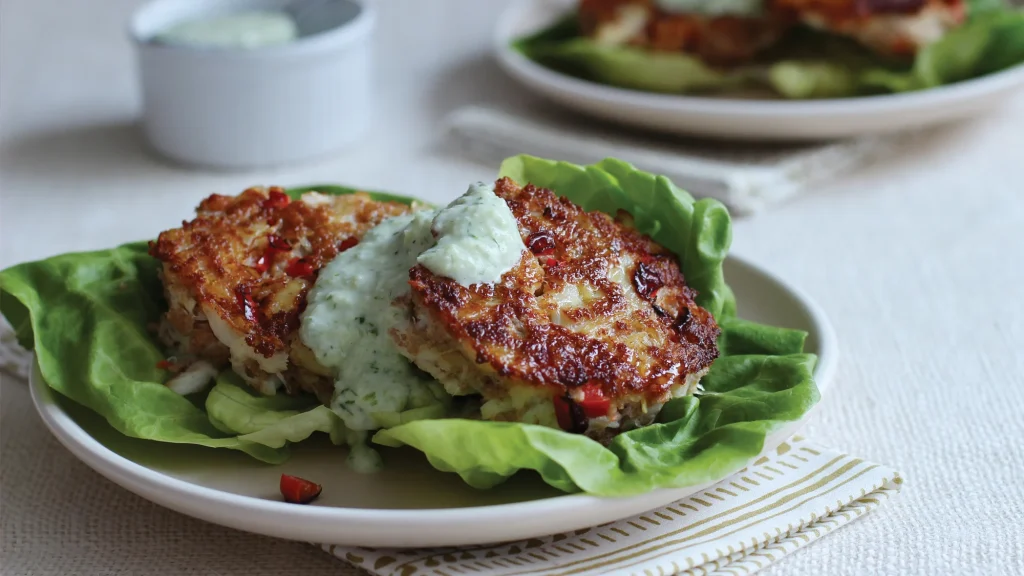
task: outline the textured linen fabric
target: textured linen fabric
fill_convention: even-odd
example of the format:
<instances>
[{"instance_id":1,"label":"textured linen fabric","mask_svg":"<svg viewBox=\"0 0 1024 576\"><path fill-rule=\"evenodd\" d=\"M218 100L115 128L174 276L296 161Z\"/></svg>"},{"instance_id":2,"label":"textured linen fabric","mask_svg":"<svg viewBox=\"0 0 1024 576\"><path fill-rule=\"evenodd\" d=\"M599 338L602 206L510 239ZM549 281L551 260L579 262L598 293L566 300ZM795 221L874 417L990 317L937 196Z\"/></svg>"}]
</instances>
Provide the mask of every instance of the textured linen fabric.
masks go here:
<instances>
[{"instance_id":1,"label":"textured linen fabric","mask_svg":"<svg viewBox=\"0 0 1024 576\"><path fill-rule=\"evenodd\" d=\"M928 132L875 166L822 186L818 192L735 224L734 251L772 269L813 296L833 320L842 350L837 379L803 434L819 443L889 465L905 474L909 482L894 502L764 570L771 576L813 574L844 575L1024 574L1024 254L1024 94L978 121ZM136 1L7 0L0 9L0 267L72 250L96 249L148 237L179 222L209 192L234 193L249 185L335 181L418 194L433 202L454 199L470 181L492 177L494 171L460 159L438 135L442 117L463 105L485 102L510 108L534 98L502 75L488 56L491 25L505 3L497 0L391 0L379 3L377 115L374 130L358 148L318 162L241 174L191 171L156 160L146 153L132 124L138 105L129 46L122 27ZM219 528L156 507L111 484L76 461L49 436L32 411L24 386L5 379L0 396L0 571L5 575L204 574L230 576L355 574L352 568L309 545L273 540Z\"/></svg>"},{"instance_id":2,"label":"textured linen fabric","mask_svg":"<svg viewBox=\"0 0 1024 576\"><path fill-rule=\"evenodd\" d=\"M489 545L416 549L386 549L324 545L324 550L377 576L406 576L481 573L497 576L599 576L603 574L677 574L681 576L740 576L754 574L888 503L899 492L904 480L892 469L794 436L734 475L678 501L613 522L563 533Z\"/></svg>"}]
</instances>

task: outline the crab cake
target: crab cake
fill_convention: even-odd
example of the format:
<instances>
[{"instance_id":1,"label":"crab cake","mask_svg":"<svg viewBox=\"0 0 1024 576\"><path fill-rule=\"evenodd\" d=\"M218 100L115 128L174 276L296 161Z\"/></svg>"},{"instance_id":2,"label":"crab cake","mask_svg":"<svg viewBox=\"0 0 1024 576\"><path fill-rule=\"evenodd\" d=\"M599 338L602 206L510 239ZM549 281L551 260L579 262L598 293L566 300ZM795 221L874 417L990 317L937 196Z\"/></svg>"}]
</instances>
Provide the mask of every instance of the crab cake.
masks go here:
<instances>
[{"instance_id":1,"label":"crab cake","mask_svg":"<svg viewBox=\"0 0 1024 576\"><path fill-rule=\"evenodd\" d=\"M698 56L708 63L719 65L729 65L743 63L775 44L795 22L789 13L770 11L754 15L732 14L723 11L723 6L709 1L702 12L669 12L661 8L656 0L581 0L578 11L581 31L600 44L617 46L628 45L663 52L682 52Z\"/></svg>"},{"instance_id":2,"label":"crab cake","mask_svg":"<svg viewBox=\"0 0 1024 576\"><path fill-rule=\"evenodd\" d=\"M398 349L421 369L436 377L452 395L480 394L483 398L482 416L488 420L525 422L556 426L604 441L623 431L650 424L668 399L693 393L718 354L716 343L719 330L711 314L696 304L673 254L632 228L630 216L621 212L615 219L601 212L588 212L552 192L529 185L522 188L508 178L497 181L494 192L511 210L526 248L516 265L493 284L464 285L432 272L421 263L410 270L410 294L395 303L411 318L391 332Z\"/></svg>"},{"instance_id":3,"label":"crab cake","mask_svg":"<svg viewBox=\"0 0 1024 576\"><path fill-rule=\"evenodd\" d=\"M923 47L940 39L953 29L961 25L966 18L966 6L964 0L773 0L778 9L795 11L802 23L813 28L849 37L881 54L900 56L910 56L915 54Z\"/></svg>"},{"instance_id":4,"label":"crab cake","mask_svg":"<svg viewBox=\"0 0 1024 576\"><path fill-rule=\"evenodd\" d=\"M197 208L197 217L181 227L163 232L150 246L150 254L164 262L161 275L169 308L162 318L158 334L175 356L168 360L168 369L177 374L167 385L185 394L200 388L228 363L251 387L264 394L273 394L283 385L289 394L302 390L315 393L322 401L329 400L333 390L330 378L296 336L300 313L305 306L306 296L321 267L341 252L356 244L365 232L386 218L409 212L411 207L395 202L377 202L365 193L335 196L310 192L293 202L281 188L251 188L236 196L211 195Z\"/></svg>"}]
</instances>

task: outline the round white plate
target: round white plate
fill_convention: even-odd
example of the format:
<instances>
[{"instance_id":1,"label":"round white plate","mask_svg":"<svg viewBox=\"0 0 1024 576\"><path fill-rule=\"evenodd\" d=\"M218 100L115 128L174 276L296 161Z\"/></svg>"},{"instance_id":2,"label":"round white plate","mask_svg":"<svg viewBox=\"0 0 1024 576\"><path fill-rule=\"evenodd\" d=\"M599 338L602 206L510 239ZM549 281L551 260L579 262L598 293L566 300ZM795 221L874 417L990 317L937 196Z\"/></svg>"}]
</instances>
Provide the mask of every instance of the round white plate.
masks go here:
<instances>
[{"instance_id":1,"label":"round white plate","mask_svg":"<svg viewBox=\"0 0 1024 576\"><path fill-rule=\"evenodd\" d=\"M658 94L613 87L568 76L539 65L511 48L512 41L540 30L554 22L571 8L572 2L546 0L517 0L503 14L496 29L495 48L499 63L512 76L534 91L571 109L622 124L676 134L751 140L819 140L898 131L967 118L985 112L1005 99L1016 89L1024 86L1024 65L972 80L924 91L891 95L808 101L703 97Z\"/></svg>"},{"instance_id":2,"label":"round white plate","mask_svg":"<svg viewBox=\"0 0 1024 576\"><path fill-rule=\"evenodd\" d=\"M385 471L363 476L346 469L344 449L310 440L294 447L293 457L281 466L268 466L238 452L131 439L118 433L95 414L54 393L40 378L37 367L31 379L32 397L39 414L57 439L88 466L126 489L167 508L217 524L276 537L320 543L382 547L416 547L477 544L517 540L598 525L665 505L707 486L662 490L631 498L603 499L585 495L565 495L542 483L536 475L522 472L505 484L489 491L472 490L455 475L433 470L422 455L409 449L384 451ZM823 394L832 378L838 358L834 331L823 313L806 295L765 271L731 256L726 263L726 276L739 301L741 315L749 319L808 331L807 350L819 355L814 377ZM282 502L277 488L281 473L297 475L323 484L322 496L306 507ZM795 432L807 417L773 434L766 443L766 453Z\"/></svg>"}]
</instances>

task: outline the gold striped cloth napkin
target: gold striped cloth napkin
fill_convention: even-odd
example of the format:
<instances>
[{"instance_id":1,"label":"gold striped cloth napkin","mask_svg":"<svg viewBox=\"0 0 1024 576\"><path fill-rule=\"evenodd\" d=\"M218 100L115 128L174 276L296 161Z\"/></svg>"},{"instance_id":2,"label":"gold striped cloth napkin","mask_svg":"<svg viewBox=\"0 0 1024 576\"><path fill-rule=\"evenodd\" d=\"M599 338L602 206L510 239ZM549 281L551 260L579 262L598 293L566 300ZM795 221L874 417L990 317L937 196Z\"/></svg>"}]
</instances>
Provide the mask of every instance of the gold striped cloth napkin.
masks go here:
<instances>
[{"instance_id":1,"label":"gold striped cloth napkin","mask_svg":"<svg viewBox=\"0 0 1024 576\"><path fill-rule=\"evenodd\" d=\"M903 483L899 472L796 437L778 447L775 452L716 485L670 505L631 518L601 526L517 542L460 548L414 549L381 549L329 546L323 548L340 559L380 576L430 576L483 575L503 576L628 574L645 575L749 575L879 507L898 493Z\"/></svg>"}]
</instances>

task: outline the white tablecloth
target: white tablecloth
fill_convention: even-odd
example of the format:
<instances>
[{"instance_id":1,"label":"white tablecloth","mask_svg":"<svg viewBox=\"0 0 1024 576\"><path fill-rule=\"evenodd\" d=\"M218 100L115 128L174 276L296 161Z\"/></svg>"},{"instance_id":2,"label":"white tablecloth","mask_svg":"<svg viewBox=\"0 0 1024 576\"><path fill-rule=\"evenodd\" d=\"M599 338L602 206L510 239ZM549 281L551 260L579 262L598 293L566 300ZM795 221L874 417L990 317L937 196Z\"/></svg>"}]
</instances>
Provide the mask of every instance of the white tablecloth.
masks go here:
<instances>
[{"instance_id":1,"label":"white tablecloth","mask_svg":"<svg viewBox=\"0 0 1024 576\"><path fill-rule=\"evenodd\" d=\"M838 380L805 435L823 443L891 465L905 473L909 484L896 502L770 568L767 574L1024 574L1024 288L1024 99L977 122L941 130L908 145L901 155L771 212L736 223L734 250L766 265L808 290L832 317L843 348ZM338 181L445 200L462 192L469 181L493 177L493 170L458 158L437 132L442 115L467 102L514 104L533 98L506 79L488 58L490 28L503 2L474 0L389 1L380 3L378 116L374 133L357 149L308 165L244 174L193 172L149 157L132 125L139 104L124 23L135 1L7 0L0 7L0 267L71 250L101 248L150 236L179 222L209 192L234 193L249 185ZM222 529L160 509L107 482L76 461L51 438L31 410L26 389L14 381L3 382L0 476L2 547L0 561L4 574L301 574L308 576L351 574L353 570L312 547Z\"/></svg>"}]
</instances>

